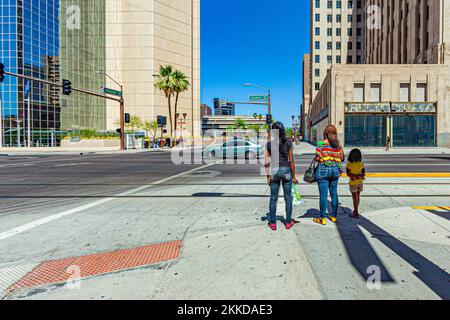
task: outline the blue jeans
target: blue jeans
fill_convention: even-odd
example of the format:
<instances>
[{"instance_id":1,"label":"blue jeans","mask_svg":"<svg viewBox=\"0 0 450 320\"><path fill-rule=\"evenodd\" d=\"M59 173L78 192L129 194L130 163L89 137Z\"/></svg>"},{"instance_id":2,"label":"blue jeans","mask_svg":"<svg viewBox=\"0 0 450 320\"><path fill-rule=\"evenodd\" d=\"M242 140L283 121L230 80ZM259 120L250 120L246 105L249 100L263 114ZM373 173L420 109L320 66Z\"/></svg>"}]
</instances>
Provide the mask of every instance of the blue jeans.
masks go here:
<instances>
[{"instance_id":1,"label":"blue jeans","mask_svg":"<svg viewBox=\"0 0 450 320\"><path fill-rule=\"evenodd\" d=\"M327 218L328 200L328 193L330 193L332 206L332 210L331 214L333 217L337 217L338 209L339 205L338 192L338 184L340 176L340 172L337 166L328 167L322 164L318 168L316 174L316 179L318 184L320 196L320 214L321 218Z\"/></svg>"},{"instance_id":2,"label":"blue jeans","mask_svg":"<svg viewBox=\"0 0 450 320\"><path fill-rule=\"evenodd\" d=\"M292 193L292 179L293 181L292 173L290 168L280 168L272 172L272 176L270 186L271 195L270 200L270 216L269 214L270 223L276 223L277 218L276 214L277 210L277 204L279 195L279 191L281 184L283 185L284 197L286 205L286 223L290 223L292 219L293 202Z\"/></svg>"}]
</instances>

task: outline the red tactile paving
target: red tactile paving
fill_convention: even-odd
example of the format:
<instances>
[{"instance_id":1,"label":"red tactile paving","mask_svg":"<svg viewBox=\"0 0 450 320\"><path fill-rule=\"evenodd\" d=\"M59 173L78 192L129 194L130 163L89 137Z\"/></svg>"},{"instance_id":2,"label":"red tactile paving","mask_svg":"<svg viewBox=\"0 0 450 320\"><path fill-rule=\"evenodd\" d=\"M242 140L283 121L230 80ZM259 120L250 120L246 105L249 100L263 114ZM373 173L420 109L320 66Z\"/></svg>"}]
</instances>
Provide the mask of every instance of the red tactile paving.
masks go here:
<instances>
[{"instance_id":1,"label":"red tactile paving","mask_svg":"<svg viewBox=\"0 0 450 320\"><path fill-rule=\"evenodd\" d=\"M171 260L178 258L182 244L182 240L164 243L135 248L95 254L58 260L44 261L8 289L9 292L19 289L28 288L51 284L66 282L74 276L71 270L78 268L81 278L129 269L158 263Z\"/></svg>"}]
</instances>

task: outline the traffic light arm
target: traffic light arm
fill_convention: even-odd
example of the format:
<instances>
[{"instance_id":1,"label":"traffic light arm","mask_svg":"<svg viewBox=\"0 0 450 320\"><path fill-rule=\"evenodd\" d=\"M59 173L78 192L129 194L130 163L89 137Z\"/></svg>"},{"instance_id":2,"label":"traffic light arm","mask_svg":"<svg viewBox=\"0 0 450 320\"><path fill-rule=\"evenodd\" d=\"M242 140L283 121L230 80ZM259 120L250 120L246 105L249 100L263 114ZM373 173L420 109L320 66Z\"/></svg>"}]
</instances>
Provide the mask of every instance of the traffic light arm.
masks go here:
<instances>
[{"instance_id":1,"label":"traffic light arm","mask_svg":"<svg viewBox=\"0 0 450 320\"><path fill-rule=\"evenodd\" d=\"M37 78L31 77L29 76L16 74L8 72L5 72L5 75L12 76L18 78L26 79L32 81L40 82L41 83L59 87L61 88L64 86L60 83L57 83ZM82 89L74 88L72 86L72 91L87 94L89 95L107 99L112 100L117 102L121 102L121 99L108 96L108 95L98 93Z\"/></svg>"}]
</instances>

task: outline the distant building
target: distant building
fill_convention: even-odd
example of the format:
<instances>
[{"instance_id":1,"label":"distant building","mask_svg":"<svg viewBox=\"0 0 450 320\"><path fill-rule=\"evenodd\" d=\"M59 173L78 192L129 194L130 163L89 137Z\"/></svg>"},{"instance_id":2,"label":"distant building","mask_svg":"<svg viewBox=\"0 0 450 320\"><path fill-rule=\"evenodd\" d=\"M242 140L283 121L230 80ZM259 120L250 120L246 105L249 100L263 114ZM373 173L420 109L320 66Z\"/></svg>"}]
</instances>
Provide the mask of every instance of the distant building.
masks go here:
<instances>
[{"instance_id":1,"label":"distant building","mask_svg":"<svg viewBox=\"0 0 450 320\"><path fill-rule=\"evenodd\" d=\"M311 54L305 54L303 58L303 95L302 102L300 130L302 131L306 140L309 140L309 118L307 117L309 113L311 105L311 83L310 79L311 73L310 75L311 63Z\"/></svg>"},{"instance_id":2,"label":"distant building","mask_svg":"<svg viewBox=\"0 0 450 320\"><path fill-rule=\"evenodd\" d=\"M209 130L216 130L224 132L231 126L235 124L236 120L240 119L246 122L248 126L257 125L264 125L266 121L265 116L260 120L253 117L243 116L209 116L203 117L202 124L202 132L204 133Z\"/></svg>"},{"instance_id":3,"label":"distant building","mask_svg":"<svg viewBox=\"0 0 450 320\"><path fill-rule=\"evenodd\" d=\"M215 110L214 114L217 116L235 116L236 114L236 109L235 104L227 103L227 105L225 106L221 106L217 108L215 108Z\"/></svg>"},{"instance_id":4,"label":"distant building","mask_svg":"<svg viewBox=\"0 0 450 320\"><path fill-rule=\"evenodd\" d=\"M201 107L201 115L202 117L206 116L210 116L212 115L212 111L211 107L210 107L207 105L206 104L202 104Z\"/></svg>"}]
</instances>

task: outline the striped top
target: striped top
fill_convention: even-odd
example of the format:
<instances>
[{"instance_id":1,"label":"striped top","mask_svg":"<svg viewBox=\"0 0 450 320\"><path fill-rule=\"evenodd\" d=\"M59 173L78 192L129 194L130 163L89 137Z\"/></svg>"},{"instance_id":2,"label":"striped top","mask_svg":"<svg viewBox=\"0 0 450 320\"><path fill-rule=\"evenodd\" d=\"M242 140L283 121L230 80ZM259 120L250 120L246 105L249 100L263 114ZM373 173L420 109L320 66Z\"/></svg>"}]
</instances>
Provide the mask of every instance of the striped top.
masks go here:
<instances>
[{"instance_id":1,"label":"striped top","mask_svg":"<svg viewBox=\"0 0 450 320\"><path fill-rule=\"evenodd\" d=\"M317 144L316 153L316 160L322 164L326 166L337 166L342 169L341 149L332 147L327 143L323 141L322 141Z\"/></svg>"}]
</instances>

